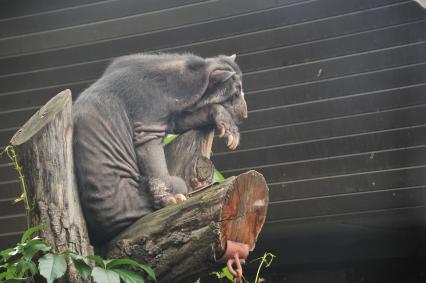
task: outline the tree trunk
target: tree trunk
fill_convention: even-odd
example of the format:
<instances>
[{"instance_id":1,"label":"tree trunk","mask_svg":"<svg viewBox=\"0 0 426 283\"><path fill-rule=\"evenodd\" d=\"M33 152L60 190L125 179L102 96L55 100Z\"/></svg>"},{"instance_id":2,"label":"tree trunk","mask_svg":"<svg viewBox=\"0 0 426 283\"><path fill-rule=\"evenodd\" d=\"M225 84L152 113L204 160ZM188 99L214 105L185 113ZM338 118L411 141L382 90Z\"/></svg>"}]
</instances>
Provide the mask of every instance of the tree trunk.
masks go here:
<instances>
[{"instance_id":1,"label":"tree trunk","mask_svg":"<svg viewBox=\"0 0 426 283\"><path fill-rule=\"evenodd\" d=\"M205 190L200 191L182 203L166 207L144 217L128 228L109 244L108 250L108 256L112 258L129 257L153 267L160 282L192 282L224 255L228 240L248 245L249 250L253 250L259 233L265 220L268 201L268 189L262 175L254 171L250 171L236 177L232 177Z\"/></svg>"},{"instance_id":2,"label":"tree trunk","mask_svg":"<svg viewBox=\"0 0 426 283\"><path fill-rule=\"evenodd\" d=\"M72 137L73 131L71 110L72 104L71 91L65 90L54 97L35 114L31 118L13 137L10 143L14 146L19 162L23 169L26 186L28 190L28 199L31 209L29 216L29 225L34 226L42 223L46 225L39 235L58 252L63 252L70 250L82 255L93 254L93 249L89 241L85 221L81 209L75 180L72 147ZM70 264L69 273L57 282L84 282Z\"/></svg>"}]
</instances>

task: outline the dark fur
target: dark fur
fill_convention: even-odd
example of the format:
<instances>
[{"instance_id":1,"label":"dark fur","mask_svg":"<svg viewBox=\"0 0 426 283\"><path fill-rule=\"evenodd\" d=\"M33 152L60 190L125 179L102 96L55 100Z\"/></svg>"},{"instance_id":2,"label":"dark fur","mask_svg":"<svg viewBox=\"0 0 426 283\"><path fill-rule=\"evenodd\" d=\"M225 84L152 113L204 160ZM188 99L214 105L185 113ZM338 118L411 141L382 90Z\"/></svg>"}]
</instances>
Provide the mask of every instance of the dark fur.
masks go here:
<instances>
[{"instance_id":1,"label":"dark fur","mask_svg":"<svg viewBox=\"0 0 426 283\"><path fill-rule=\"evenodd\" d=\"M187 190L185 183L182 179L169 175L164 155L162 139L167 132L181 133L187 130L210 124L214 125L231 143L230 147L234 148L239 142L238 124L247 116L247 110L241 87L241 72L232 57L222 56L204 59L190 54L136 54L118 58L107 68L102 77L81 94L74 105L74 151L76 172L82 205L92 241L96 244L101 244L110 239L136 220L153 211L156 206L165 206L164 195L186 194ZM150 192L148 187L143 185L143 176L151 180L161 180L167 189L163 192Z\"/></svg>"}]
</instances>

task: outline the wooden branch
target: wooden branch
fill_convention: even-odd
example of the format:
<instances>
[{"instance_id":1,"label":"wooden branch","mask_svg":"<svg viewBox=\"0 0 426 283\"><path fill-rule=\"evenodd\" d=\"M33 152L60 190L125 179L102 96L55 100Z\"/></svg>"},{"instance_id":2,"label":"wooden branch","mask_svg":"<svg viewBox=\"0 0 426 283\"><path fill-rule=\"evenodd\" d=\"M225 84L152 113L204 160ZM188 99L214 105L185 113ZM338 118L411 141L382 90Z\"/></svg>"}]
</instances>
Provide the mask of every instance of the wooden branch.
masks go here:
<instances>
[{"instance_id":1,"label":"wooden branch","mask_svg":"<svg viewBox=\"0 0 426 283\"><path fill-rule=\"evenodd\" d=\"M23 168L28 194L29 203L33 207L30 213L30 225L34 226L42 223L46 225L39 234L58 252L64 252L68 250L74 251L82 255L88 255L93 254L93 249L89 242L86 225L81 209L74 174L74 168L72 150L72 121L71 112L72 100L70 90L65 90L54 97L34 115L30 119L12 138L10 142L14 147L20 164ZM70 264L70 268L65 277L57 282L84 282Z\"/></svg>"},{"instance_id":2,"label":"wooden branch","mask_svg":"<svg viewBox=\"0 0 426 283\"><path fill-rule=\"evenodd\" d=\"M146 216L135 223L127 229L109 244L108 251L108 257L129 257L147 264L155 269L160 282L192 282L216 262L225 252L227 239L248 245L250 250L254 249L256 240L265 220L268 201L268 189L262 175L254 171L250 171L236 177L229 178L224 182L213 186L196 194L185 202L164 208Z\"/></svg>"}]
</instances>

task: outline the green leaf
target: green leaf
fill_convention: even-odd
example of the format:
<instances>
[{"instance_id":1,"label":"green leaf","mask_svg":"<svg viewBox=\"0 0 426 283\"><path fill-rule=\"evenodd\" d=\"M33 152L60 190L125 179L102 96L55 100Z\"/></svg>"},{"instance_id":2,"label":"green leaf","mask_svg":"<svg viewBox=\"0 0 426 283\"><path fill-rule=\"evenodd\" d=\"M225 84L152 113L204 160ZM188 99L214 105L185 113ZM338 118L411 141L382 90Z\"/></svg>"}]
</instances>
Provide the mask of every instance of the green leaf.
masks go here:
<instances>
[{"instance_id":1,"label":"green leaf","mask_svg":"<svg viewBox=\"0 0 426 283\"><path fill-rule=\"evenodd\" d=\"M87 256L87 259L95 261L96 264L105 269L106 269L106 262L102 257L95 255L89 255L91 256Z\"/></svg>"},{"instance_id":2,"label":"green leaf","mask_svg":"<svg viewBox=\"0 0 426 283\"><path fill-rule=\"evenodd\" d=\"M139 263L136 261L131 259L125 258L121 259L113 259L108 261L107 266L106 264L107 269L110 269L117 266L124 265L129 265L140 269L147 273L148 277L152 278L151 279L156 281L155 273L153 269L149 267Z\"/></svg>"},{"instance_id":3,"label":"green leaf","mask_svg":"<svg viewBox=\"0 0 426 283\"><path fill-rule=\"evenodd\" d=\"M66 253L65 251L65 255L69 256L70 258L78 260L82 260L86 262L86 257L85 257L81 255L71 251L67 251Z\"/></svg>"},{"instance_id":4,"label":"green leaf","mask_svg":"<svg viewBox=\"0 0 426 283\"><path fill-rule=\"evenodd\" d=\"M139 268L143 270L148 276L151 279L155 281L157 281L156 278L155 272L154 271L151 267L143 265L140 265Z\"/></svg>"},{"instance_id":5,"label":"green leaf","mask_svg":"<svg viewBox=\"0 0 426 283\"><path fill-rule=\"evenodd\" d=\"M216 169L214 171L213 182L216 183L216 182L219 183L223 182L225 179L223 175Z\"/></svg>"},{"instance_id":6,"label":"green leaf","mask_svg":"<svg viewBox=\"0 0 426 283\"><path fill-rule=\"evenodd\" d=\"M21 239L21 243L23 243L28 240L31 235L36 232L41 230L41 229L45 227L45 225L43 224L41 224L34 227L30 228L27 230L26 230Z\"/></svg>"},{"instance_id":7,"label":"green leaf","mask_svg":"<svg viewBox=\"0 0 426 283\"><path fill-rule=\"evenodd\" d=\"M110 270L113 271L117 273L120 277L124 283L144 283L144 278L135 272L127 270L121 269L114 269Z\"/></svg>"},{"instance_id":8,"label":"green leaf","mask_svg":"<svg viewBox=\"0 0 426 283\"><path fill-rule=\"evenodd\" d=\"M65 273L67 269L67 266L64 255L54 255L49 253L45 255L39 259L39 267L40 273L47 281L47 283L51 283L56 279L62 277Z\"/></svg>"},{"instance_id":9,"label":"green leaf","mask_svg":"<svg viewBox=\"0 0 426 283\"><path fill-rule=\"evenodd\" d=\"M92 268L83 261L73 259L73 262L75 267L83 279L86 280L88 279L92 271Z\"/></svg>"},{"instance_id":10,"label":"green leaf","mask_svg":"<svg viewBox=\"0 0 426 283\"><path fill-rule=\"evenodd\" d=\"M213 272L209 274L211 275L215 275L218 279L222 279L225 278L232 282L234 281L234 276L232 275L227 267L225 267L219 272Z\"/></svg>"},{"instance_id":11,"label":"green leaf","mask_svg":"<svg viewBox=\"0 0 426 283\"><path fill-rule=\"evenodd\" d=\"M131 259L125 258L121 259L114 259L108 260L107 266L106 264L107 269L112 269L110 268L118 266L123 265L130 265L136 267L138 267L142 264L140 264L136 261Z\"/></svg>"},{"instance_id":12,"label":"green leaf","mask_svg":"<svg viewBox=\"0 0 426 283\"><path fill-rule=\"evenodd\" d=\"M221 279L225 277L225 275L221 272L213 272L209 273L209 275L213 275L217 277L217 279Z\"/></svg>"},{"instance_id":13,"label":"green leaf","mask_svg":"<svg viewBox=\"0 0 426 283\"><path fill-rule=\"evenodd\" d=\"M17 277L17 273L16 268L17 264L12 264L14 265L9 265L5 273L4 279L9 280L14 278Z\"/></svg>"},{"instance_id":14,"label":"green leaf","mask_svg":"<svg viewBox=\"0 0 426 283\"><path fill-rule=\"evenodd\" d=\"M23 253L24 257L28 259L32 259L32 258L36 253L40 251L47 252L51 250L51 247L48 245L43 241L39 239L34 240L34 239L27 242L25 246L24 244L23 251Z\"/></svg>"},{"instance_id":15,"label":"green leaf","mask_svg":"<svg viewBox=\"0 0 426 283\"><path fill-rule=\"evenodd\" d=\"M70 256L76 269L80 274L84 280L87 280L90 275L92 271L92 269L85 261L83 256L70 252L68 252L67 255Z\"/></svg>"},{"instance_id":16,"label":"green leaf","mask_svg":"<svg viewBox=\"0 0 426 283\"><path fill-rule=\"evenodd\" d=\"M21 277L26 276L28 271L30 271L32 275L36 275L38 272L38 270L34 262L30 261L21 261L17 264L16 269L16 271L19 277Z\"/></svg>"},{"instance_id":17,"label":"green leaf","mask_svg":"<svg viewBox=\"0 0 426 283\"><path fill-rule=\"evenodd\" d=\"M94 282L99 283L120 283L120 279L119 275L115 272L111 270L106 270L102 268L98 267L93 268L93 269L91 274L94 280Z\"/></svg>"},{"instance_id":18,"label":"green leaf","mask_svg":"<svg viewBox=\"0 0 426 283\"><path fill-rule=\"evenodd\" d=\"M0 270L6 269L9 265L9 263L5 263L5 264L0 265ZM0 274L2 274L1 272Z\"/></svg>"},{"instance_id":19,"label":"green leaf","mask_svg":"<svg viewBox=\"0 0 426 283\"><path fill-rule=\"evenodd\" d=\"M6 276L6 272L2 272L1 274L0 272L0 282L3 282L3 280Z\"/></svg>"},{"instance_id":20,"label":"green leaf","mask_svg":"<svg viewBox=\"0 0 426 283\"><path fill-rule=\"evenodd\" d=\"M232 275L227 267L224 267L222 270L222 272L227 279L231 281L235 280L234 279L234 276Z\"/></svg>"},{"instance_id":21,"label":"green leaf","mask_svg":"<svg viewBox=\"0 0 426 283\"><path fill-rule=\"evenodd\" d=\"M0 282L4 282L2 281L6 278L8 270L9 270L9 264L4 264L6 265L2 265L1 267L3 271L3 272L0 273Z\"/></svg>"},{"instance_id":22,"label":"green leaf","mask_svg":"<svg viewBox=\"0 0 426 283\"><path fill-rule=\"evenodd\" d=\"M29 269L32 275L33 276L34 276L38 273L38 269L35 263L31 261L30 263L29 261Z\"/></svg>"},{"instance_id":23,"label":"green leaf","mask_svg":"<svg viewBox=\"0 0 426 283\"><path fill-rule=\"evenodd\" d=\"M17 249L15 248L10 248L5 250L4 250L0 252L0 256L4 259L1 259L5 262L8 261L9 257L10 258L17 253Z\"/></svg>"},{"instance_id":24,"label":"green leaf","mask_svg":"<svg viewBox=\"0 0 426 283\"><path fill-rule=\"evenodd\" d=\"M24 246L30 246L38 244L46 244L44 245L49 246L44 240L38 237L34 237L33 239L29 240L26 241L26 242L18 244L18 245L26 247Z\"/></svg>"},{"instance_id":25,"label":"green leaf","mask_svg":"<svg viewBox=\"0 0 426 283\"><path fill-rule=\"evenodd\" d=\"M166 144L167 144L174 140L178 135L173 134L169 134L164 138L163 143Z\"/></svg>"}]
</instances>

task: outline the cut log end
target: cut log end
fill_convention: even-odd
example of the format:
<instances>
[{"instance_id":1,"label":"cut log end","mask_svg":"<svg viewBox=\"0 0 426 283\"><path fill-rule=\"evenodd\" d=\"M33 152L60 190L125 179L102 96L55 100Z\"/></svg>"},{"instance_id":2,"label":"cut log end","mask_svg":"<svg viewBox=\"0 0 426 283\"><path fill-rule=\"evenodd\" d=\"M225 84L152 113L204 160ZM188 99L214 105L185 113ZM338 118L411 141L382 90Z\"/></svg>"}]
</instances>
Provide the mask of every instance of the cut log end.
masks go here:
<instances>
[{"instance_id":1,"label":"cut log end","mask_svg":"<svg viewBox=\"0 0 426 283\"><path fill-rule=\"evenodd\" d=\"M233 188L230 189L229 197L223 208L221 227L221 242L223 246L229 240L236 242L245 244L249 246L250 252L254 249L256 241L265 220L269 199L268 192L268 188L262 175L255 171L250 171L237 177L232 184Z\"/></svg>"},{"instance_id":2,"label":"cut log end","mask_svg":"<svg viewBox=\"0 0 426 283\"><path fill-rule=\"evenodd\" d=\"M54 97L31 117L14 135L11 140L10 143L15 146L18 146L25 143L35 135L41 131L58 113L63 111L65 105L71 101L72 99L71 91L68 89L61 92Z\"/></svg>"}]
</instances>

